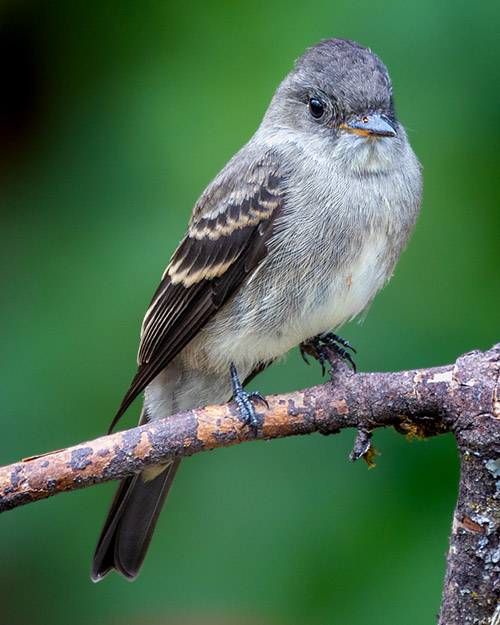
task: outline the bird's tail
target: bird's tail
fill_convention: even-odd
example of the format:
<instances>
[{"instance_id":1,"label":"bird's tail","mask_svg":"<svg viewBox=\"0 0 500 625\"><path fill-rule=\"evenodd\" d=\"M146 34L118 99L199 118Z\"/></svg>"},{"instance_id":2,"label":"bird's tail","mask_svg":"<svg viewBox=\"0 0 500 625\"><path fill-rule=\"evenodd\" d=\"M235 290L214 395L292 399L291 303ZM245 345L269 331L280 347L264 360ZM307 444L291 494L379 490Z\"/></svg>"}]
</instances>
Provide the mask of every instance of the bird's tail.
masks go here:
<instances>
[{"instance_id":1,"label":"bird's tail","mask_svg":"<svg viewBox=\"0 0 500 625\"><path fill-rule=\"evenodd\" d=\"M121 481L114 498L95 551L91 569L91 579L97 582L113 569L125 576L128 580L133 580L139 572L151 540L159 516L181 460L175 459L158 473L158 468L125 478ZM152 471L157 473L150 479Z\"/></svg>"}]
</instances>

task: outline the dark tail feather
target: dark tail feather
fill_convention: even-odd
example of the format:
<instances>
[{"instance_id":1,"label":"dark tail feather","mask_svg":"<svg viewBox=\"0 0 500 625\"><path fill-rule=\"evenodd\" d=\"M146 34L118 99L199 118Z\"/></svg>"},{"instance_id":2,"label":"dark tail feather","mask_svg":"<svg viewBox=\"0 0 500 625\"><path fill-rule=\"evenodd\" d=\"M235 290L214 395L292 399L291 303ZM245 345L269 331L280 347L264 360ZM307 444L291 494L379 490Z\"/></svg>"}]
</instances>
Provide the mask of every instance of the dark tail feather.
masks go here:
<instances>
[{"instance_id":1,"label":"dark tail feather","mask_svg":"<svg viewBox=\"0 0 500 625\"><path fill-rule=\"evenodd\" d=\"M124 479L120 482L98 542L91 567L91 579L97 582L113 569L132 581L139 572L148 548L160 513L181 460L176 458L163 472L150 481L144 481L141 473Z\"/></svg>"}]
</instances>

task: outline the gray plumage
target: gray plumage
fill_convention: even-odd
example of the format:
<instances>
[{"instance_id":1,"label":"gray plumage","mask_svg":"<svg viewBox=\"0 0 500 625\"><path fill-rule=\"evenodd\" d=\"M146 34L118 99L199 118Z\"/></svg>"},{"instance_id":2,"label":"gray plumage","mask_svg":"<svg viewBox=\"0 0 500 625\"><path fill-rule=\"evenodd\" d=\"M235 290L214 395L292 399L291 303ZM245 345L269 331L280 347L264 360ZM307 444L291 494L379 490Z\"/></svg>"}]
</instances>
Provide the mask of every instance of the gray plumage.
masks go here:
<instances>
[{"instance_id":1,"label":"gray plumage","mask_svg":"<svg viewBox=\"0 0 500 625\"><path fill-rule=\"evenodd\" d=\"M136 396L145 389L143 419L159 419L185 409L228 401L233 393L229 369L232 363L244 381L295 346L362 313L389 278L412 230L420 208L422 187L421 168L394 113L392 90L387 70L375 54L352 41L327 38L305 52L277 90L257 132L209 185L195 205L187 233L173 256L147 312L142 329L138 371L113 423L119 418ZM165 497L179 463L153 469L121 483L95 553L91 578L100 580L112 567L132 580L139 571Z\"/></svg>"}]
</instances>

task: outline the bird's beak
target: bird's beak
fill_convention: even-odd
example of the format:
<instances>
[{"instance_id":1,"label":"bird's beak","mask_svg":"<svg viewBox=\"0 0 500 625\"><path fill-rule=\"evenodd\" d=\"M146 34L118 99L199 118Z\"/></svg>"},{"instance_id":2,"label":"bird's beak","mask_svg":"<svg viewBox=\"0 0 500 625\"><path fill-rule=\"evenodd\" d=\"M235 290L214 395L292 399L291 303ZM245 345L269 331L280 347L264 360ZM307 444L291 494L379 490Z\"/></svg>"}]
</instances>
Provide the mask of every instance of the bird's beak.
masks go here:
<instances>
[{"instance_id":1,"label":"bird's beak","mask_svg":"<svg viewBox=\"0 0 500 625\"><path fill-rule=\"evenodd\" d=\"M340 125L340 127L350 132L365 136L380 136L395 137L397 133L393 126L386 117L376 113L372 113Z\"/></svg>"}]
</instances>

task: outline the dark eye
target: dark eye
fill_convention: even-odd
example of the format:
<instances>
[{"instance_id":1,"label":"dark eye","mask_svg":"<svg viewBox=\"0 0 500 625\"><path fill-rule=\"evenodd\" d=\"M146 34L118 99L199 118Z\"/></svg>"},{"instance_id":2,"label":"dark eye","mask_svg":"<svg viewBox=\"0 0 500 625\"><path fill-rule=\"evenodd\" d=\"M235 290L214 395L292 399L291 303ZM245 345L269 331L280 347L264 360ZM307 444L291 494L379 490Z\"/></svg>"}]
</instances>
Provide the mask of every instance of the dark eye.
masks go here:
<instances>
[{"instance_id":1,"label":"dark eye","mask_svg":"<svg viewBox=\"0 0 500 625\"><path fill-rule=\"evenodd\" d=\"M309 101L309 109L311 114L313 118L318 119L322 117L324 113L324 108L323 103L319 100L315 98L311 98Z\"/></svg>"}]
</instances>

